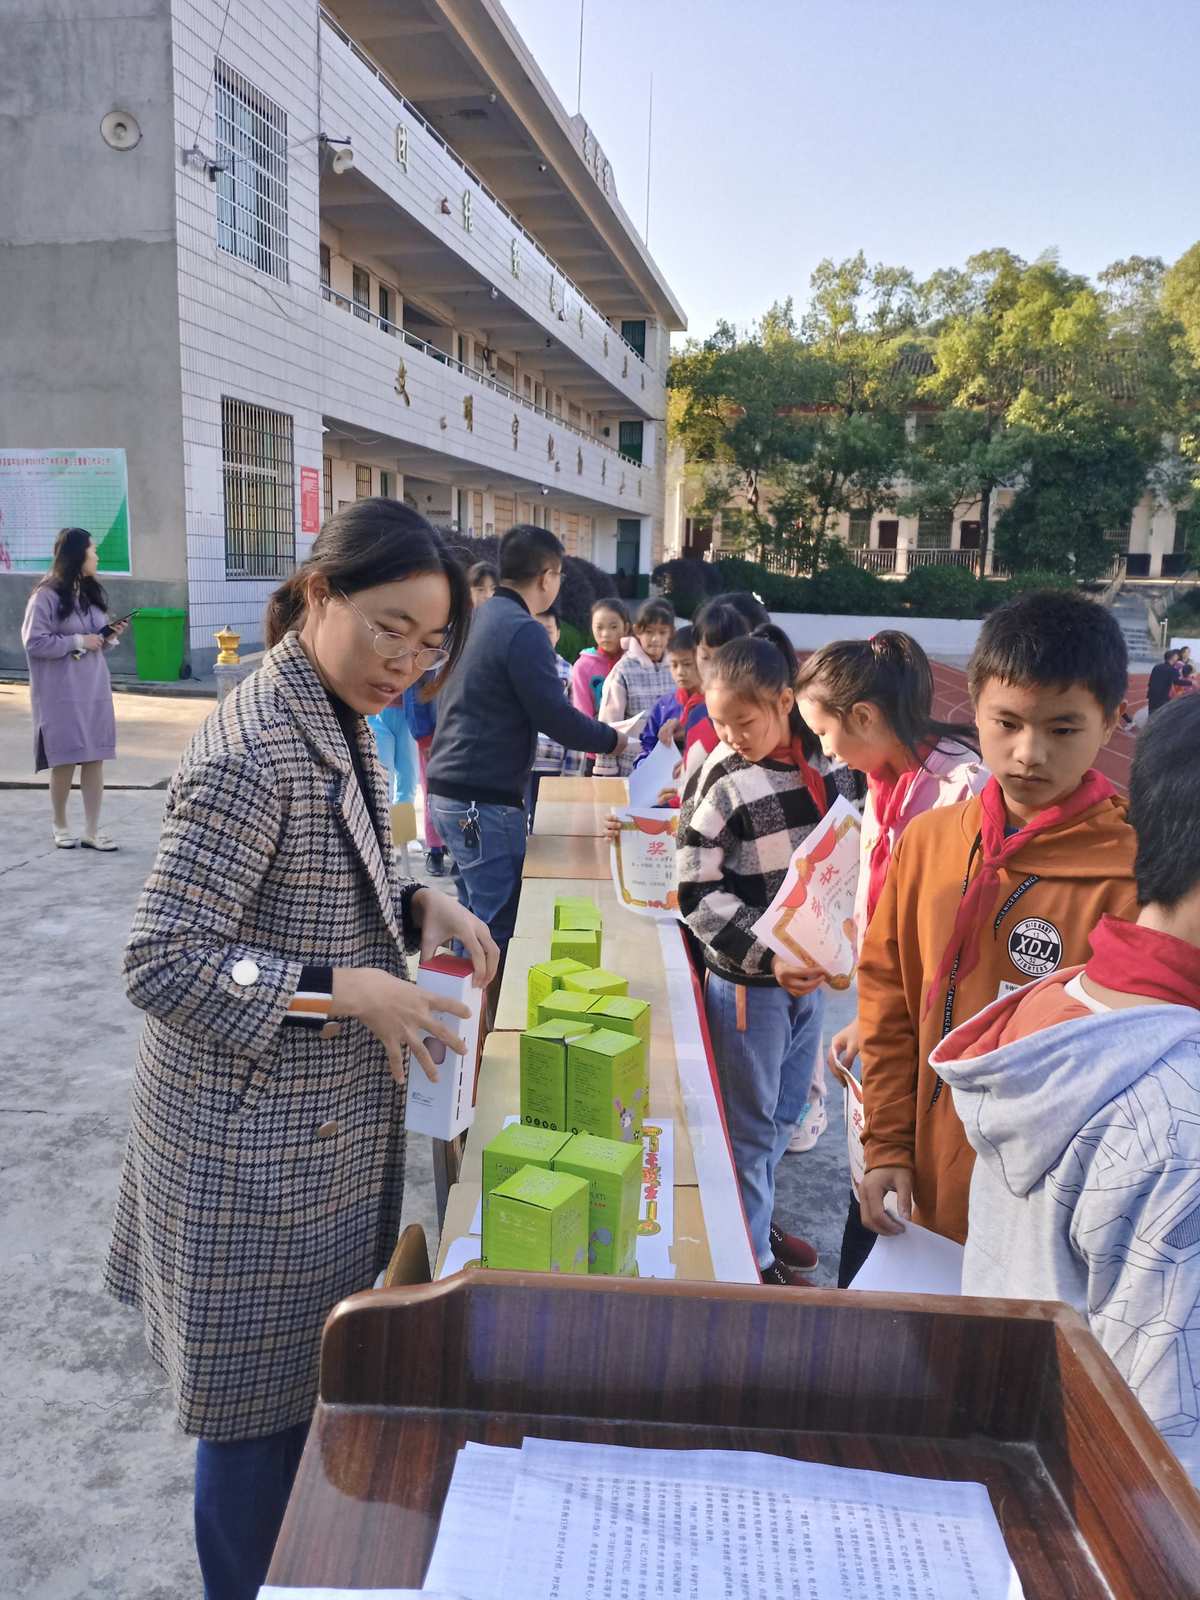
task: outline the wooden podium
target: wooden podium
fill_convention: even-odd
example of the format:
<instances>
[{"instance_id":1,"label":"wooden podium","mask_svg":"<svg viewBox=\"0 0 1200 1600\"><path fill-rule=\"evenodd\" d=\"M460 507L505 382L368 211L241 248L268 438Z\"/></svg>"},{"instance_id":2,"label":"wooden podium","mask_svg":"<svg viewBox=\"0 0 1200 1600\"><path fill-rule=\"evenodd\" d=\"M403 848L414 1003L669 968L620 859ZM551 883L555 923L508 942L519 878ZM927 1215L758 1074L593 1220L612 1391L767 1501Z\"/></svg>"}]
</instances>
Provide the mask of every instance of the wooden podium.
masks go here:
<instances>
[{"instance_id":1,"label":"wooden podium","mask_svg":"<svg viewBox=\"0 0 1200 1600\"><path fill-rule=\"evenodd\" d=\"M357 1294L333 1310L323 1339L319 1402L268 1579L279 1586L418 1587L424 1578L457 1450L468 1440L515 1447L527 1434L650 1447L745 1449L922 1477L973 1480L986 1485L1028 1600L1163 1600L1200 1594L1200 1497L1078 1315L1061 1305L674 1282L551 1277L476 1271L422 1287Z\"/></svg>"}]
</instances>

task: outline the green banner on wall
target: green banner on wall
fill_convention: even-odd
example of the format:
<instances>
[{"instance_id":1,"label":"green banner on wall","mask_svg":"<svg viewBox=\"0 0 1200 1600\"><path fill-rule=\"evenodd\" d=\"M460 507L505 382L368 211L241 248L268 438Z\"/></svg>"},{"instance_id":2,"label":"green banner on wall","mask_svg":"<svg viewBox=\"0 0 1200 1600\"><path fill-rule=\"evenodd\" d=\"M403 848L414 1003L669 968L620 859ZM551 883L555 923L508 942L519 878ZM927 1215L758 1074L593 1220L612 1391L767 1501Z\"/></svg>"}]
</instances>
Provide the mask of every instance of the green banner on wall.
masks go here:
<instances>
[{"instance_id":1,"label":"green banner on wall","mask_svg":"<svg viewBox=\"0 0 1200 1600\"><path fill-rule=\"evenodd\" d=\"M49 567L59 530L69 526L83 527L91 533L99 553L99 570L106 573L130 573L130 535L126 455L124 449L21 449L0 447L0 572L43 572Z\"/></svg>"}]
</instances>

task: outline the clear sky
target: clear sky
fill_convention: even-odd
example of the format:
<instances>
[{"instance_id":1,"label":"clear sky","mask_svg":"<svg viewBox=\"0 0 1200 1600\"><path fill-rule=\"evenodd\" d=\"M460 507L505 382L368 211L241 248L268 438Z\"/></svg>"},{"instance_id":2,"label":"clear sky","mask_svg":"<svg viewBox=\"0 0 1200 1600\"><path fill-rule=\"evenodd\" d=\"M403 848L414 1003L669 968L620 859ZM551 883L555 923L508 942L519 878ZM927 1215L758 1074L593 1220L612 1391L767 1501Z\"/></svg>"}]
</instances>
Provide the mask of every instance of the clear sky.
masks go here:
<instances>
[{"instance_id":1,"label":"clear sky","mask_svg":"<svg viewBox=\"0 0 1200 1600\"><path fill-rule=\"evenodd\" d=\"M585 0L582 109L612 163L620 198L640 230L645 220L648 85L655 74L650 246L689 318L690 332L703 336L721 316L746 324L787 293L803 301L813 265L863 249L869 260L907 265L921 276L986 247L1005 245L1028 259L1054 248L1065 266L1089 274L1128 254L1160 255L1170 262L1200 237L1200 109L1196 94L1200 0L611 0ZM502 0L570 113L576 110L580 0Z\"/></svg>"}]
</instances>

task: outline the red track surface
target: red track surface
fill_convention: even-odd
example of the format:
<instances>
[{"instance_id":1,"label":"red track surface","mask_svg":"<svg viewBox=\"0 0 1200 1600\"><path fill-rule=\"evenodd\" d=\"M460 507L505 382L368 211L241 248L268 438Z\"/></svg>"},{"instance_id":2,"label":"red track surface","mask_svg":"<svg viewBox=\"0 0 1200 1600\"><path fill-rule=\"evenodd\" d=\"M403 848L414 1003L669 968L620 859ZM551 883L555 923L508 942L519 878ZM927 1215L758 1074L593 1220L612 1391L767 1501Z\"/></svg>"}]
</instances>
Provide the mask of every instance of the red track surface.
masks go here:
<instances>
[{"instance_id":1,"label":"red track surface","mask_svg":"<svg viewBox=\"0 0 1200 1600\"><path fill-rule=\"evenodd\" d=\"M934 713L939 720L970 722L974 718L967 689L965 673L961 670L935 661L932 665L935 686ZM1118 731L1105 749L1100 752L1096 765L1123 792L1127 792L1129 774L1135 741L1131 735ZM1143 675L1130 679L1129 709L1131 713L1146 703L1147 678Z\"/></svg>"}]
</instances>

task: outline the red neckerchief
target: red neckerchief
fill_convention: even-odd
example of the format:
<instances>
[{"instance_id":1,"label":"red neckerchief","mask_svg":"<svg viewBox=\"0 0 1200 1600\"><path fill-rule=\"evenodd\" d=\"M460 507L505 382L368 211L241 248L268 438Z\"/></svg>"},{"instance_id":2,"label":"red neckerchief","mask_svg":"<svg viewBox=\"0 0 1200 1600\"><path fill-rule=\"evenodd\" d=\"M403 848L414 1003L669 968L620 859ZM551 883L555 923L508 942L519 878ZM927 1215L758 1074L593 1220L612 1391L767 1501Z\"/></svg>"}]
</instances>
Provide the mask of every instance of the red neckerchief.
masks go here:
<instances>
[{"instance_id":1,"label":"red neckerchief","mask_svg":"<svg viewBox=\"0 0 1200 1600\"><path fill-rule=\"evenodd\" d=\"M802 741L793 735L789 741L775 748L766 759L794 766L816 807L818 819L825 816L830 804L824 780L810 765L804 753Z\"/></svg>"},{"instance_id":2,"label":"red neckerchief","mask_svg":"<svg viewBox=\"0 0 1200 1600\"><path fill-rule=\"evenodd\" d=\"M708 714L703 691L697 691L688 698L682 714L686 729L684 749L685 759L695 743L700 743L706 754L710 754L719 742ZM703 714L688 726L688 719L696 709L700 709Z\"/></svg>"},{"instance_id":3,"label":"red neckerchief","mask_svg":"<svg viewBox=\"0 0 1200 1600\"><path fill-rule=\"evenodd\" d=\"M1087 977L1102 987L1120 992L1148 996L1164 1002L1200 1009L1200 948L1176 937L1105 914L1089 939L1092 953L1084 969Z\"/></svg>"},{"instance_id":4,"label":"red neckerchief","mask_svg":"<svg viewBox=\"0 0 1200 1600\"><path fill-rule=\"evenodd\" d=\"M927 1014L958 961L958 977L965 978L978 964L983 926L993 907L1001 867L1040 834L1069 821L1117 792L1109 780L1093 768L1086 773L1073 795L1035 816L1014 834L1006 838L1007 815L1002 788L994 775L980 794L982 859L980 869L961 899L952 932L928 992L923 1014Z\"/></svg>"},{"instance_id":5,"label":"red neckerchief","mask_svg":"<svg viewBox=\"0 0 1200 1600\"><path fill-rule=\"evenodd\" d=\"M901 811L921 768L917 767L906 771L896 777L867 774L867 784L880 832L870 855L867 905L867 924L871 920L883 889L892 853L891 836Z\"/></svg>"}]
</instances>

